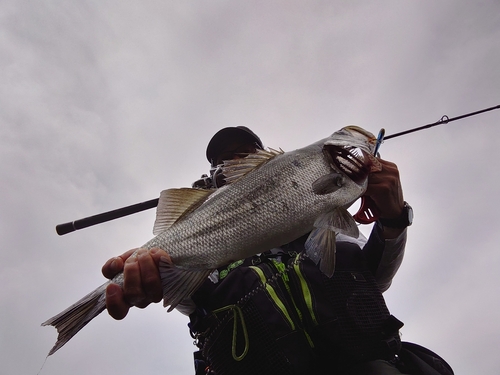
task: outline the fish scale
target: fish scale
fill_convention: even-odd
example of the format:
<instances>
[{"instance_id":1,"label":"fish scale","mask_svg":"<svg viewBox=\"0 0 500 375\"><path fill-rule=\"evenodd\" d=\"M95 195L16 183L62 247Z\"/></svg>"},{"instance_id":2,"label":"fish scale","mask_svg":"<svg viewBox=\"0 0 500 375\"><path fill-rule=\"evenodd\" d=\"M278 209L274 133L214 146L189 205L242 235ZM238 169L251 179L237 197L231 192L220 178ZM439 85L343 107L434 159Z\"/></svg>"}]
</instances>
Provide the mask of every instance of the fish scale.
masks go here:
<instances>
[{"instance_id":1,"label":"fish scale","mask_svg":"<svg viewBox=\"0 0 500 375\"><path fill-rule=\"evenodd\" d=\"M332 209L332 204L336 203L337 199L323 199L312 193L311 186L313 181L325 174L330 173L330 166L321 158L308 169L299 168L294 165L295 160L308 159L309 153L321 155L321 150L311 148L277 156L263 167L253 171L243 180L220 189L220 193L212 197L197 210L156 237L146 244L147 248L159 247L168 252L174 264L185 267L199 267L200 263L206 267L214 269L235 260L244 258L283 244L310 231L316 217L320 214ZM299 213L308 214L300 216L300 221L291 222L290 215L296 217ZM353 197L341 200L341 205L349 204ZM202 251L191 251L193 247ZM221 253L228 257L221 257Z\"/></svg>"}]
</instances>

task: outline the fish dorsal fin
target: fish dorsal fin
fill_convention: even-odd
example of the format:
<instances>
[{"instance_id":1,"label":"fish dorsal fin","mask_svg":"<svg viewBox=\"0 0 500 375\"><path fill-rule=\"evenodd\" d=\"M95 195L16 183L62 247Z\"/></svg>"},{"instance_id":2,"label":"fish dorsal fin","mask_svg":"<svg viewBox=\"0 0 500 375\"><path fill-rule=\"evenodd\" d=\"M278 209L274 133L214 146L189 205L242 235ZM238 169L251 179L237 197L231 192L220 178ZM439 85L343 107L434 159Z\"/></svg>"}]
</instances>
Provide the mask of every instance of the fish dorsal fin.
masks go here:
<instances>
[{"instance_id":1,"label":"fish dorsal fin","mask_svg":"<svg viewBox=\"0 0 500 375\"><path fill-rule=\"evenodd\" d=\"M250 154L243 158L224 161L224 165L222 168L222 173L225 178L226 184L230 184L237 181L248 173L256 169L278 155L285 153L282 149L277 150L268 147L268 150L259 149L254 153Z\"/></svg>"},{"instance_id":2,"label":"fish dorsal fin","mask_svg":"<svg viewBox=\"0 0 500 375\"><path fill-rule=\"evenodd\" d=\"M157 210L156 219L153 230L153 234L156 235L162 231L167 229L186 213L190 212L203 203L216 189L177 188L179 189L168 189L161 192L160 195Z\"/></svg>"}]
</instances>

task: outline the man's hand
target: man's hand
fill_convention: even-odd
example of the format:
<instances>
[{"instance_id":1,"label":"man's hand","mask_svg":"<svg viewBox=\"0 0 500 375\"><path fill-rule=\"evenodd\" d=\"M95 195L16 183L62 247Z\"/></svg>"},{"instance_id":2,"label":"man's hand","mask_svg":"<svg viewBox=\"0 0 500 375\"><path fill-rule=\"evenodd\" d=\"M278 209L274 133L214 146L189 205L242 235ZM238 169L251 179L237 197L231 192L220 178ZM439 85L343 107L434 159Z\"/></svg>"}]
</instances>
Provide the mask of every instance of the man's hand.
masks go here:
<instances>
[{"instance_id":1,"label":"man's hand","mask_svg":"<svg viewBox=\"0 0 500 375\"><path fill-rule=\"evenodd\" d=\"M132 306L143 308L153 302L157 302L161 301L163 295L160 275L158 269L161 257L169 257L165 251L156 248L149 251L145 249L132 249L117 257L109 259L102 267L102 272L105 277L111 279L120 272L124 272L124 284L122 289L116 284L110 284L106 290L106 306L109 314L115 319L120 320L125 317Z\"/></svg>"},{"instance_id":2,"label":"man's hand","mask_svg":"<svg viewBox=\"0 0 500 375\"><path fill-rule=\"evenodd\" d=\"M368 180L368 186L365 195L369 196L375 203L380 213L380 217L389 219L398 217L403 212L404 204L403 193L398 169L395 163L379 159L382 166L382 170L377 172L371 173ZM396 238L404 229L391 228L384 228L384 238Z\"/></svg>"}]
</instances>

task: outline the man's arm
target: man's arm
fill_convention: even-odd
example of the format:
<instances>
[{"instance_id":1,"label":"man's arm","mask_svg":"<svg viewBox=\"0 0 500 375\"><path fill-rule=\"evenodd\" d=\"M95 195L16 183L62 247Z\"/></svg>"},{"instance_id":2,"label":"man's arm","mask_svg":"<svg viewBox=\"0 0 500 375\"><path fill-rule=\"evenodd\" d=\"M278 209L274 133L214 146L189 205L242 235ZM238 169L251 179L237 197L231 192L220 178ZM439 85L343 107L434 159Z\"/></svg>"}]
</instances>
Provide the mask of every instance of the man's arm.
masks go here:
<instances>
[{"instance_id":1,"label":"man's arm","mask_svg":"<svg viewBox=\"0 0 500 375\"><path fill-rule=\"evenodd\" d=\"M382 292L384 292L390 287L392 280L399 268L403 260L405 247L407 236L407 230L403 229L399 235L395 238L385 239L383 235L383 229L379 223L375 223L370 236L366 244L363 249L369 266Z\"/></svg>"},{"instance_id":2,"label":"man's arm","mask_svg":"<svg viewBox=\"0 0 500 375\"><path fill-rule=\"evenodd\" d=\"M407 236L407 232L406 228L388 228L377 222L374 226L368 242L363 249L369 265L382 291L387 290L391 284L393 278L402 263ZM382 170L371 174L369 178L369 182L366 193L375 203L380 213L380 217L386 219L392 219L400 216L404 208L404 201L399 172L396 164L380 159L379 160L382 165Z\"/></svg>"}]
</instances>

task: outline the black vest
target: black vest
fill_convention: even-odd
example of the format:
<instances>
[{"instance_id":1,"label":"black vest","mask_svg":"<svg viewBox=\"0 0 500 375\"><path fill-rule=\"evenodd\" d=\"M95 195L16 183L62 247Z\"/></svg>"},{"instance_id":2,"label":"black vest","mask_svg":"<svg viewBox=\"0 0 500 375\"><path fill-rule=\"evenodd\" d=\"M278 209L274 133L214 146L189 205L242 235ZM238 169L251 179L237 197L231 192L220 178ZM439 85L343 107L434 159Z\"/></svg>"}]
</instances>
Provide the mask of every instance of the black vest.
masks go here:
<instances>
[{"instance_id":1,"label":"black vest","mask_svg":"<svg viewBox=\"0 0 500 375\"><path fill-rule=\"evenodd\" d=\"M207 365L216 375L233 374L322 374L339 372L354 364L375 359L392 359L400 348L399 329L403 324L390 315L373 275L369 270L362 250L355 244L344 242L337 243L337 259L335 273L331 279L323 275L314 263L302 254L305 237L283 246L284 253L278 262L275 254L267 253L247 259L219 270L220 281L215 284L208 280L192 298L198 307L191 317L190 327L201 351L194 356L204 369Z\"/></svg>"}]
</instances>

